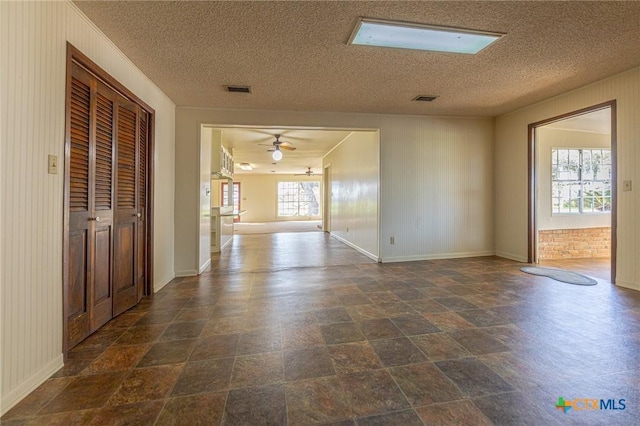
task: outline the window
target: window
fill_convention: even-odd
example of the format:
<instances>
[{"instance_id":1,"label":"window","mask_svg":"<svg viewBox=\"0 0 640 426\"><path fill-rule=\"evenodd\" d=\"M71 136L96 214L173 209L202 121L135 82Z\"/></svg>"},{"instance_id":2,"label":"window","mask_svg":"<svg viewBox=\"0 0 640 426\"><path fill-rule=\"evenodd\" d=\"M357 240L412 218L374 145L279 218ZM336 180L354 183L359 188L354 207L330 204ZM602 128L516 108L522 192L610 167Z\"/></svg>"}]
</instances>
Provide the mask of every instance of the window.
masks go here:
<instances>
[{"instance_id":1,"label":"window","mask_svg":"<svg viewBox=\"0 0 640 426\"><path fill-rule=\"evenodd\" d=\"M611 151L607 149L566 149L552 148L552 212L562 214L607 213L611 211Z\"/></svg>"},{"instance_id":2,"label":"window","mask_svg":"<svg viewBox=\"0 0 640 426\"><path fill-rule=\"evenodd\" d=\"M241 191L239 182L233 182L233 205L234 211L239 212L241 209L240 195ZM223 182L221 186L221 205L224 206L228 205L228 193L229 187L227 182ZM234 216L234 222L240 222L240 216Z\"/></svg>"},{"instance_id":3,"label":"window","mask_svg":"<svg viewBox=\"0 0 640 426\"><path fill-rule=\"evenodd\" d=\"M278 216L319 216L319 201L320 197L319 182L278 182Z\"/></svg>"}]
</instances>

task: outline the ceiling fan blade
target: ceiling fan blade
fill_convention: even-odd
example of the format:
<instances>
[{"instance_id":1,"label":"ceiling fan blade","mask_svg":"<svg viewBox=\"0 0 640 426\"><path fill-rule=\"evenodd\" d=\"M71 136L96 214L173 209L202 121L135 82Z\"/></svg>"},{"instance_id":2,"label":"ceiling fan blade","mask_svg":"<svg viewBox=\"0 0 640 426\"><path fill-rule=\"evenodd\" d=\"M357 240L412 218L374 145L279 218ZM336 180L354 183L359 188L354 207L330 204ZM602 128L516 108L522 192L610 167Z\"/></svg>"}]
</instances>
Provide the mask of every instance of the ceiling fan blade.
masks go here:
<instances>
[{"instance_id":1,"label":"ceiling fan blade","mask_svg":"<svg viewBox=\"0 0 640 426\"><path fill-rule=\"evenodd\" d=\"M280 137L286 140L287 139L299 140L304 141L308 140L308 138L306 137L296 136L295 134L291 134L290 132L285 131L280 134Z\"/></svg>"},{"instance_id":2,"label":"ceiling fan blade","mask_svg":"<svg viewBox=\"0 0 640 426\"><path fill-rule=\"evenodd\" d=\"M293 151L297 149L294 147L284 145L280 145L280 149L284 150Z\"/></svg>"}]
</instances>

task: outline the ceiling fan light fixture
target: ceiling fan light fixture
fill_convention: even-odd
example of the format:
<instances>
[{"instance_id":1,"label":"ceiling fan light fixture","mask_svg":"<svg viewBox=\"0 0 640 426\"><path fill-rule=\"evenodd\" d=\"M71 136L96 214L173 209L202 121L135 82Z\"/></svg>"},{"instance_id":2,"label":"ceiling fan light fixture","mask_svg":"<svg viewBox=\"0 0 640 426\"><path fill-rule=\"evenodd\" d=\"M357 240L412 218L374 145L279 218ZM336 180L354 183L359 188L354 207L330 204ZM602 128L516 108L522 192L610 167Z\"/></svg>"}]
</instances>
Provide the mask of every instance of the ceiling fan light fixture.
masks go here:
<instances>
[{"instance_id":1,"label":"ceiling fan light fixture","mask_svg":"<svg viewBox=\"0 0 640 426\"><path fill-rule=\"evenodd\" d=\"M283 155L278 146L273 152L272 155L273 160L278 161L279 161L282 159Z\"/></svg>"},{"instance_id":2,"label":"ceiling fan light fixture","mask_svg":"<svg viewBox=\"0 0 640 426\"><path fill-rule=\"evenodd\" d=\"M458 28L434 26L417 23L360 18L349 40L349 44L365 45L383 47L466 54L476 54L497 40L505 34Z\"/></svg>"}]
</instances>

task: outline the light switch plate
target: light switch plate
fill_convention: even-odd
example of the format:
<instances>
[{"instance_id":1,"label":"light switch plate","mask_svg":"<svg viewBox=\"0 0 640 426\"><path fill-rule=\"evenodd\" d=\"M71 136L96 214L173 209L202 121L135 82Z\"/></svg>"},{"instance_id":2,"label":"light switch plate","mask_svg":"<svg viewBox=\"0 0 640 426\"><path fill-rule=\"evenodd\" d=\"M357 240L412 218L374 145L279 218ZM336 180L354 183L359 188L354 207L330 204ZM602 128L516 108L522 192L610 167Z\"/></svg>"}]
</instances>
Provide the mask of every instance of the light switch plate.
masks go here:
<instances>
[{"instance_id":1,"label":"light switch plate","mask_svg":"<svg viewBox=\"0 0 640 426\"><path fill-rule=\"evenodd\" d=\"M49 155L48 158L48 173L51 174L58 174L58 156L54 155Z\"/></svg>"},{"instance_id":2,"label":"light switch plate","mask_svg":"<svg viewBox=\"0 0 640 426\"><path fill-rule=\"evenodd\" d=\"M632 189L632 181L630 180L626 180L624 181L623 182L623 191L631 191Z\"/></svg>"}]
</instances>

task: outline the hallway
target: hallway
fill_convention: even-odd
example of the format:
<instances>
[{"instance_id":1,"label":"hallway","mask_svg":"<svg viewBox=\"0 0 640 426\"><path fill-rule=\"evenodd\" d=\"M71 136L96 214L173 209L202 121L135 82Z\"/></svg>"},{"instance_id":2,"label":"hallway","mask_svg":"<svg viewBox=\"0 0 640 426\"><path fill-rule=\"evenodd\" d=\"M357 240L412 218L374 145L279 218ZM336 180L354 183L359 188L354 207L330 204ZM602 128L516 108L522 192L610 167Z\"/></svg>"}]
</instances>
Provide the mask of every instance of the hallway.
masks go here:
<instances>
[{"instance_id":1,"label":"hallway","mask_svg":"<svg viewBox=\"0 0 640 426\"><path fill-rule=\"evenodd\" d=\"M640 401L640 294L602 281L594 287L574 286L519 272L522 264L495 257L378 264L323 233L236 236L231 248L214 257L212 268L199 277L177 278L150 299L115 319L71 351L67 365L2 418L2 425L45 424L252 424L379 424L383 425L484 424L636 424ZM571 411L566 414L554 407L560 395L566 400L577 398L626 399L626 411Z\"/></svg>"}]
</instances>

